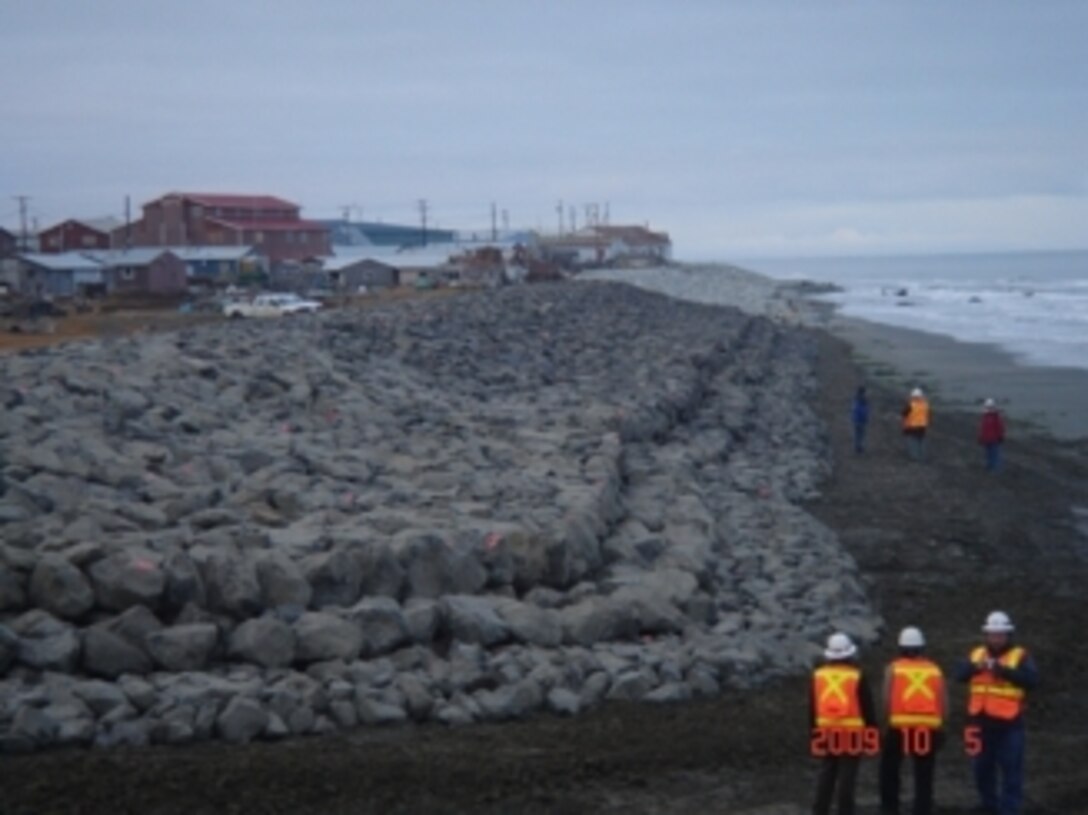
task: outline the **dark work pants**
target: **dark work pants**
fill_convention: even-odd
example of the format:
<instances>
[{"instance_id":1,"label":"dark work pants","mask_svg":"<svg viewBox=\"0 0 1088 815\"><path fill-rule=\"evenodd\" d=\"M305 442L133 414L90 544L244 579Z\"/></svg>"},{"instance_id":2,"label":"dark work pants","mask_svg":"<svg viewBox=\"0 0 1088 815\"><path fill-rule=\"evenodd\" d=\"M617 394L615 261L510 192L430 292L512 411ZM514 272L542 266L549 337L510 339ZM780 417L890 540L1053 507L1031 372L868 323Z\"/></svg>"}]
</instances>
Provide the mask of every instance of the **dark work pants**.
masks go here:
<instances>
[{"instance_id":1,"label":"dark work pants","mask_svg":"<svg viewBox=\"0 0 1088 815\"><path fill-rule=\"evenodd\" d=\"M860 759L856 756L829 756L822 759L818 777L816 798L813 808L814 815L830 815L832 800L837 800L838 808L838 815L855 815L855 791Z\"/></svg>"},{"instance_id":2,"label":"dark work pants","mask_svg":"<svg viewBox=\"0 0 1088 815\"><path fill-rule=\"evenodd\" d=\"M880 789L882 809L887 812L899 812L900 780L901 765L904 758L902 732L897 729L887 729L884 735L880 764ZM944 739L944 734L938 731L933 733L932 749L927 755L912 755L914 784L913 815L930 815L933 811L933 796L936 755Z\"/></svg>"},{"instance_id":3,"label":"dark work pants","mask_svg":"<svg viewBox=\"0 0 1088 815\"><path fill-rule=\"evenodd\" d=\"M1011 724L996 724L983 720L981 724L982 752L973 759L973 767L981 805L1000 815L1019 815L1023 797L1023 769L1025 746L1025 732L1022 720ZM998 791L998 777L1000 773L1000 795Z\"/></svg>"}]
</instances>

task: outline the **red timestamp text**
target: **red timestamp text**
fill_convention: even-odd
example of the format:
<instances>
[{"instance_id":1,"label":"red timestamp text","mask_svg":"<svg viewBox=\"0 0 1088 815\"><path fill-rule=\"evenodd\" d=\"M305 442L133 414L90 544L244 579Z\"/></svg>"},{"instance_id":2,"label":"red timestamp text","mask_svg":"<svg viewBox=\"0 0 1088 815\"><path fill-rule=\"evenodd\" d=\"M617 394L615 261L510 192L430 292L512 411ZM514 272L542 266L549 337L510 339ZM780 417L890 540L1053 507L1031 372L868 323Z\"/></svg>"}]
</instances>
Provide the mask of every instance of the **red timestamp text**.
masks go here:
<instances>
[{"instance_id":1,"label":"red timestamp text","mask_svg":"<svg viewBox=\"0 0 1088 815\"><path fill-rule=\"evenodd\" d=\"M861 756L874 756L880 753L880 730L875 727L854 728L818 727L813 730L810 742L810 754L816 757Z\"/></svg>"}]
</instances>

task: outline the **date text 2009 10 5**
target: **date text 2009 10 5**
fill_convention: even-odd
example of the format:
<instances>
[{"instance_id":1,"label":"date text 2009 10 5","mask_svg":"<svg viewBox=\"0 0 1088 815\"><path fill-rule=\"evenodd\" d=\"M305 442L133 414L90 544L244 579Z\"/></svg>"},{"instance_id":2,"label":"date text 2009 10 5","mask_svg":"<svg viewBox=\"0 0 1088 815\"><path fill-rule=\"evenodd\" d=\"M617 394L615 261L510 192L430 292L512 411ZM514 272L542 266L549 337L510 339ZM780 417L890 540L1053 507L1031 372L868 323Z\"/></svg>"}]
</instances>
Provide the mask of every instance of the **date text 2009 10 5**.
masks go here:
<instances>
[{"instance_id":1,"label":"date text 2009 10 5","mask_svg":"<svg viewBox=\"0 0 1088 815\"><path fill-rule=\"evenodd\" d=\"M840 756L874 756L881 752L881 733L877 727L848 728L820 727L813 730L810 742L810 752L815 757ZM902 751L905 756L927 756L934 750L934 731L928 727L900 728ZM971 725L964 729L964 751L970 756L978 755L981 751L980 731L977 725Z\"/></svg>"}]
</instances>

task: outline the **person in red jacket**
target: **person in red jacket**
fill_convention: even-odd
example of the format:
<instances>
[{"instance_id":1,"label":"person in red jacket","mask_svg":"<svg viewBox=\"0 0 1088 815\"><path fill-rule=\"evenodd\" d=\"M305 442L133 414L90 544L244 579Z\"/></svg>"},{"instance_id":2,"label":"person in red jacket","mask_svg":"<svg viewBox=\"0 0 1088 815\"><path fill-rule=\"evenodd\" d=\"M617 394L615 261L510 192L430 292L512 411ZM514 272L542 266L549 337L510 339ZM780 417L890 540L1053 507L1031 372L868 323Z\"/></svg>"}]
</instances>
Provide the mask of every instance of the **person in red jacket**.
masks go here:
<instances>
[{"instance_id":1,"label":"person in red jacket","mask_svg":"<svg viewBox=\"0 0 1088 815\"><path fill-rule=\"evenodd\" d=\"M978 438L979 443L984 447L985 455L986 469L991 472L997 471L1000 467L1001 449L1005 436L1005 429L1002 417L993 399L986 399L984 405L984 412L981 420Z\"/></svg>"}]
</instances>

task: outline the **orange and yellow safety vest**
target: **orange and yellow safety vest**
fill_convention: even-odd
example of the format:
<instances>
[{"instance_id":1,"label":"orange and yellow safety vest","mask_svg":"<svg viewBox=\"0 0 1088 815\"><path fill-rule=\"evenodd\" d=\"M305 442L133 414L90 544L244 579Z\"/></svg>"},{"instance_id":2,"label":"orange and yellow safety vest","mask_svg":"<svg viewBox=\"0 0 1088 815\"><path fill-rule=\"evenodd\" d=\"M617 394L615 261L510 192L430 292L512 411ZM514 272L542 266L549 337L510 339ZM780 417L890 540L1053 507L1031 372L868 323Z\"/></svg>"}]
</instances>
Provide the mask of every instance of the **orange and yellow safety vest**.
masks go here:
<instances>
[{"instance_id":1,"label":"orange and yellow safety vest","mask_svg":"<svg viewBox=\"0 0 1088 815\"><path fill-rule=\"evenodd\" d=\"M911 398L909 405L909 409L903 419L903 426L905 430L920 429L924 429L928 427L930 410L928 401L924 398Z\"/></svg>"},{"instance_id":2,"label":"orange and yellow safety vest","mask_svg":"<svg viewBox=\"0 0 1088 815\"><path fill-rule=\"evenodd\" d=\"M838 662L818 667L813 674L813 689L815 704L816 726L822 728L851 729L862 729L864 725L858 692L861 671L856 667Z\"/></svg>"},{"instance_id":3,"label":"orange and yellow safety vest","mask_svg":"<svg viewBox=\"0 0 1088 815\"><path fill-rule=\"evenodd\" d=\"M937 729L943 725L945 685L941 669L929 659L903 657L891 663L891 678L888 704L889 724L892 728L913 728L920 727Z\"/></svg>"},{"instance_id":4,"label":"orange and yellow safety vest","mask_svg":"<svg viewBox=\"0 0 1088 815\"><path fill-rule=\"evenodd\" d=\"M1023 709L1025 693L1023 689L987 670L976 673L971 679L969 687L968 710L970 715L984 715L1003 720L1011 720L1020 715ZM1022 647L1012 647L996 659L999 664L1008 668L1017 668L1026 654ZM985 660L989 654L984 646L979 646L972 651L970 657L971 662L976 664Z\"/></svg>"}]
</instances>

